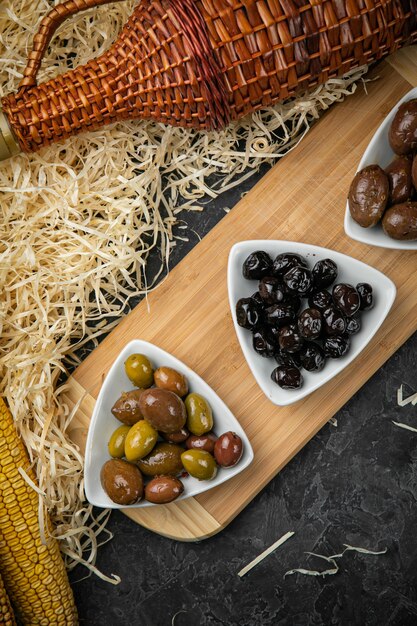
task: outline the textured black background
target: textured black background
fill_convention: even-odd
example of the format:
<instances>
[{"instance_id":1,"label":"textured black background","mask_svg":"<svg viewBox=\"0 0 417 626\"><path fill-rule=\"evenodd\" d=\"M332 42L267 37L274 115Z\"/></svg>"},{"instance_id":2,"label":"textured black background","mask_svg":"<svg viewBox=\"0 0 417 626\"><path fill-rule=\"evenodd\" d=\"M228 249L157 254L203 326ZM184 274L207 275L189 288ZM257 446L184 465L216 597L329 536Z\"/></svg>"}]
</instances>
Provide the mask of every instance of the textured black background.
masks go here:
<instances>
[{"instance_id":1,"label":"textured black background","mask_svg":"<svg viewBox=\"0 0 417 626\"><path fill-rule=\"evenodd\" d=\"M99 550L97 565L103 572L119 574L123 581L117 586L112 586L93 576L79 583L74 582L86 573L79 566L71 575L81 623L90 626L170 626L176 612L175 626L222 625L231 626L329 626L338 625L381 626L416 626L417 619L417 434L393 426L392 420L403 421L417 427L417 407L397 407L396 390L403 381L410 392L417 389L417 334L410 339L337 415L337 427L327 424L309 443L223 532L201 543L181 543L163 538L138 526L117 511L113 513L109 525L115 538ZM244 192L261 176L257 174L241 188L228 193L208 205L204 212L180 216L190 224L190 243L182 243L174 251L171 262L176 263L199 241L193 230L202 237L225 215L224 206L232 207ZM328 555L340 552L344 543L375 550L388 549L384 556L371 556L348 552L340 561L340 573L323 579L298 575L282 578L289 568L327 569L327 562L305 555L306 550ZM241 580L236 574L242 567L290 529L297 534Z\"/></svg>"}]
</instances>

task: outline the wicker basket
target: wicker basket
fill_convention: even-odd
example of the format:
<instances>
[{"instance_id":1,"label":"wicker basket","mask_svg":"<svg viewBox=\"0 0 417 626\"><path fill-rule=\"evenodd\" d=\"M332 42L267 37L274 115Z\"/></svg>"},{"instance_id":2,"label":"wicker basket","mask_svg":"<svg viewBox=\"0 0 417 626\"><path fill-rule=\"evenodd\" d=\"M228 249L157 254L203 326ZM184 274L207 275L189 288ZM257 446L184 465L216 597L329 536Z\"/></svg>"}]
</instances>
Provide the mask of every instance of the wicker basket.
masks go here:
<instances>
[{"instance_id":1,"label":"wicker basket","mask_svg":"<svg viewBox=\"0 0 417 626\"><path fill-rule=\"evenodd\" d=\"M313 86L358 66L371 63L417 38L416 3L412 0L141 0L117 40L105 54L76 69L37 86L36 76L44 54L56 29L68 16L91 7L106 4L110 0L67 0L53 9L41 24L18 92L4 97L2 104L8 122L21 149L29 152L78 132L126 118L151 118L164 123L204 129L222 127L231 120L295 94L297 90Z\"/></svg>"}]
</instances>

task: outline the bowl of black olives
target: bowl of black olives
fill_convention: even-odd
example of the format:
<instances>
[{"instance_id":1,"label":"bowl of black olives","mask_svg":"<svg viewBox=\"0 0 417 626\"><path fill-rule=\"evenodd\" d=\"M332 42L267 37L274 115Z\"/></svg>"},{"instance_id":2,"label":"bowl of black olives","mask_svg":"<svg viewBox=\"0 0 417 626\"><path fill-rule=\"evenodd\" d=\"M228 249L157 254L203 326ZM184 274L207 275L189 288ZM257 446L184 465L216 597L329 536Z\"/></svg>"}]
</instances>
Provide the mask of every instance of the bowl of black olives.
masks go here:
<instances>
[{"instance_id":1,"label":"bowl of black olives","mask_svg":"<svg viewBox=\"0 0 417 626\"><path fill-rule=\"evenodd\" d=\"M351 238L366 244L381 247L404 250L417 250L417 158L416 154L417 142L417 87L407 93L387 115L373 136L363 155L349 189L344 221L345 232Z\"/></svg>"},{"instance_id":2,"label":"bowl of black olives","mask_svg":"<svg viewBox=\"0 0 417 626\"><path fill-rule=\"evenodd\" d=\"M388 277L365 263L335 251L303 243L275 240L253 240L236 243L230 251L228 267L228 286L230 307L238 339L251 371L265 395L276 405L284 406L302 399L337 375L357 357L373 337L387 316L396 297L396 287Z\"/></svg>"}]
</instances>

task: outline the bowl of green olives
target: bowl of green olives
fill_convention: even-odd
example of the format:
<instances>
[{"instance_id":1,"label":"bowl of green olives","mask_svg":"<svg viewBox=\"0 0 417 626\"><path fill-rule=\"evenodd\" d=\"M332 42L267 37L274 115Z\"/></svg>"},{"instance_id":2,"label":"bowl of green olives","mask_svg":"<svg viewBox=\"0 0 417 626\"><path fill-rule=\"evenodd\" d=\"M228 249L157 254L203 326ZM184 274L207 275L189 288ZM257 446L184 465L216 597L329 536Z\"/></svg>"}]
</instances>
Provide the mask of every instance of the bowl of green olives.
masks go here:
<instances>
[{"instance_id":1,"label":"bowl of green olives","mask_svg":"<svg viewBox=\"0 0 417 626\"><path fill-rule=\"evenodd\" d=\"M151 343L135 339L125 346L113 364L102 385L94 410L88 432L85 456L85 491L88 501L95 506L106 508L146 507L165 504L197 495L232 478L245 469L253 460L253 450L243 429L234 415L212 388L192 370L172 355Z\"/></svg>"},{"instance_id":2,"label":"bowl of green olives","mask_svg":"<svg viewBox=\"0 0 417 626\"><path fill-rule=\"evenodd\" d=\"M396 287L388 277L369 265L333 250L298 242L271 240L253 240L236 243L230 251L228 266L228 287L230 307L237 336L248 365L265 395L276 405L286 406L304 398L333 378L358 357L377 331L388 314L396 295Z\"/></svg>"}]
</instances>

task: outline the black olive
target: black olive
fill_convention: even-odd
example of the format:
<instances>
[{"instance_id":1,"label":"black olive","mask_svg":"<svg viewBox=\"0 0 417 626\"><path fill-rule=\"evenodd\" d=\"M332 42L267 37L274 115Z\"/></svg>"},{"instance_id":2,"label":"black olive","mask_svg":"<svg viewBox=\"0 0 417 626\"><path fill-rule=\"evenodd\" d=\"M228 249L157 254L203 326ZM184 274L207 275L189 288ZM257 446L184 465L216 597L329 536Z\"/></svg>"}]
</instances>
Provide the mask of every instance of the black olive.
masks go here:
<instances>
[{"instance_id":1,"label":"black olive","mask_svg":"<svg viewBox=\"0 0 417 626\"><path fill-rule=\"evenodd\" d=\"M311 308L307 308L299 314L297 323L298 325L298 329L302 337L309 339L315 339L319 337L321 333L322 327L322 317L320 311L317 309Z\"/></svg>"},{"instance_id":2,"label":"black olive","mask_svg":"<svg viewBox=\"0 0 417 626\"><path fill-rule=\"evenodd\" d=\"M244 262L242 270L243 272L243 276L248 279L260 279L265 276L271 274L272 263L272 259L266 252L262 251L257 251L250 254Z\"/></svg>"},{"instance_id":3,"label":"black olive","mask_svg":"<svg viewBox=\"0 0 417 626\"><path fill-rule=\"evenodd\" d=\"M337 335L339 336L327 337L324 342L324 351L325 355L331 358L339 358L344 356L348 351L350 347L350 340L349 336L343 335Z\"/></svg>"},{"instance_id":4,"label":"black olive","mask_svg":"<svg viewBox=\"0 0 417 626\"><path fill-rule=\"evenodd\" d=\"M336 264L330 259L324 259L317 262L314 266L312 272L314 283L317 288L323 289L329 286L336 280L338 273L338 269Z\"/></svg>"},{"instance_id":5,"label":"black olive","mask_svg":"<svg viewBox=\"0 0 417 626\"><path fill-rule=\"evenodd\" d=\"M331 306L333 302L331 294L326 290L321 290L312 293L308 299L309 306L317 309L321 311Z\"/></svg>"},{"instance_id":6,"label":"black olive","mask_svg":"<svg viewBox=\"0 0 417 626\"><path fill-rule=\"evenodd\" d=\"M283 278L284 283L289 291L301 296L306 296L311 290L313 283L312 275L310 270L306 268L298 266L298 267L293 268L286 273Z\"/></svg>"},{"instance_id":7,"label":"black olive","mask_svg":"<svg viewBox=\"0 0 417 626\"><path fill-rule=\"evenodd\" d=\"M275 351L278 351L279 339L279 328L274 326L266 325L264 327L267 339L271 344L271 345L275 346Z\"/></svg>"},{"instance_id":8,"label":"black olive","mask_svg":"<svg viewBox=\"0 0 417 626\"><path fill-rule=\"evenodd\" d=\"M356 334L361 328L361 322L359 316L354 316L350 318L348 318L346 326L346 331L349 335Z\"/></svg>"},{"instance_id":9,"label":"black olive","mask_svg":"<svg viewBox=\"0 0 417 626\"><path fill-rule=\"evenodd\" d=\"M316 372L320 371L324 368L325 362L325 358L324 353L322 349L318 344L313 342L310 342L303 345L300 351L299 356L302 366L308 371Z\"/></svg>"},{"instance_id":10,"label":"black olive","mask_svg":"<svg viewBox=\"0 0 417 626\"><path fill-rule=\"evenodd\" d=\"M241 298L236 305L236 314L238 325L244 328L251 330L256 327L260 323L262 316L262 310L260 306L251 298Z\"/></svg>"},{"instance_id":11,"label":"black olive","mask_svg":"<svg viewBox=\"0 0 417 626\"><path fill-rule=\"evenodd\" d=\"M359 309L360 303L359 295L355 288L351 285L343 283L339 283L333 287L332 297L336 307L342 311L346 316L350 317L356 313Z\"/></svg>"},{"instance_id":12,"label":"black olive","mask_svg":"<svg viewBox=\"0 0 417 626\"><path fill-rule=\"evenodd\" d=\"M256 329L253 333L253 347L255 351L259 354L264 357L272 357L279 347L273 345L270 341L266 327L261 327Z\"/></svg>"},{"instance_id":13,"label":"black olive","mask_svg":"<svg viewBox=\"0 0 417 626\"><path fill-rule=\"evenodd\" d=\"M278 255L275 259L273 263L272 269L272 273L274 276L281 277L291 269L300 266L307 267L307 263L305 259L300 255L293 253L283 253Z\"/></svg>"},{"instance_id":14,"label":"black olive","mask_svg":"<svg viewBox=\"0 0 417 626\"><path fill-rule=\"evenodd\" d=\"M265 303L264 302L261 297L258 291L253 294L252 295L251 297L255 302L263 307Z\"/></svg>"},{"instance_id":15,"label":"black olive","mask_svg":"<svg viewBox=\"0 0 417 626\"><path fill-rule=\"evenodd\" d=\"M291 353L298 352L303 343L303 339L299 333L295 325L291 324L280 329L279 338L279 346L282 351L290 352Z\"/></svg>"},{"instance_id":16,"label":"black olive","mask_svg":"<svg viewBox=\"0 0 417 626\"><path fill-rule=\"evenodd\" d=\"M287 365L281 365L274 369L271 375L271 379L283 389L298 389L302 387L303 382L303 378L299 369L295 367Z\"/></svg>"},{"instance_id":17,"label":"black olive","mask_svg":"<svg viewBox=\"0 0 417 626\"><path fill-rule=\"evenodd\" d=\"M367 283L360 283L356 285L356 289L359 295L360 301L360 310L369 310L373 308L374 304L373 297L373 293L372 286Z\"/></svg>"},{"instance_id":18,"label":"black olive","mask_svg":"<svg viewBox=\"0 0 417 626\"><path fill-rule=\"evenodd\" d=\"M301 299L299 296L285 292L284 297L284 301L283 299L282 303L291 307L296 316L301 306Z\"/></svg>"},{"instance_id":19,"label":"black olive","mask_svg":"<svg viewBox=\"0 0 417 626\"><path fill-rule=\"evenodd\" d=\"M295 318L295 314L293 309L291 306L283 304L277 304L269 307L265 310L267 323L272 326L283 326L287 325L292 322Z\"/></svg>"},{"instance_id":20,"label":"black olive","mask_svg":"<svg viewBox=\"0 0 417 626\"><path fill-rule=\"evenodd\" d=\"M322 312L323 324L324 333L329 336L340 335L344 333L346 328L346 320L342 312L334 307L329 307Z\"/></svg>"},{"instance_id":21,"label":"black olive","mask_svg":"<svg viewBox=\"0 0 417 626\"><path fill-rule=\"evenodd\" d=\"M280 351L275 353L274 357L278 365L291 365L289 366L300 368L302 364L301 365L300 352L291 353Z\"/></svg>"},{"instance_id":22,"label":"black olive","mask_svg":"<svg viewBox=\"0 0 417 626\"><path fill-rule=\"evenodd\" d=\"M284 297L284 289L283 285L276 277L266 276L261 279L259 283L258 290L260 296L266 305L271 305L283 301Z\"/></svg>"}]
</instances>

